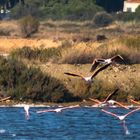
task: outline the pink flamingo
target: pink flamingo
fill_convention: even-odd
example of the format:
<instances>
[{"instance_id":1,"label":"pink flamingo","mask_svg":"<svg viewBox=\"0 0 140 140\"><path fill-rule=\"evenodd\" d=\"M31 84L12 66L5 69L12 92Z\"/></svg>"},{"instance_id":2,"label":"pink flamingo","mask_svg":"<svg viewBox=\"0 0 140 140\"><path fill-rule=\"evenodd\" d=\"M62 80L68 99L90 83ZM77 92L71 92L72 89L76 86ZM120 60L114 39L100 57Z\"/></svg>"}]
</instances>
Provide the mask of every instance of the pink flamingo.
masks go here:
<instances>
[{"instance_id":1,"label":"pink flamingo","mask_svg":"<svg viewBox=\"0 0 140 140\"><path fill-rule=\"evenodd\" d=\"M132 98L128 97L131 102L135 104L140 105L140 102L133 100Z\"/></svg>"},{"instance_id":2,"label":"pink flamingo","mask_svg":"<svg viewBox=\"0 0 140 140\"><path fill-rule=\"evenodd\" d=\"M124 130L125 130L125 134L130 134L130 133L125 123L125 118L135 112L140 110L140 106L139 108L133 110L124 115L119 116L121 115L117 115L111 112L107 111L103 109L101 110L104 112L117 118L121 121L122 121Z\"/></svg>"},{"instance_id":3,"label":"pink flamingo","mask_svg":"<svg viewBox=\"0 0 140 140\"><path fill-rule=\"evenodd\" d=\"M120 116L113 113L105 110L103 109L101 109L102 111L117 118L122 121L128 116L135 112L140 110L140 106L139 108L133 110L124 115L122 115Z\"/></svg>"},{"instance_id":4,"label":"pink flamingo","mask_svg":"<svg viewBox=\"0 0 140 140\"><path fill-rule=\"evenodd\" d=\"M66 72L64 74L71 76L79 77L83 80L88 84L90 85L94 80L94 79L97 75L97 74L103 70L106 70L104 69L109 68L107 67L111 65L111 63L110 63L108 64L107 64L104 66L98 69L92 76L86 77L85 77L82 75L72 73Z\"/></svg>"},{"instance_id":5,"label":"pink flamingo","mask_svg":"<svg viewBox=\"0 0 140 140\"><path fill-rule=\"evenodd\" d=\"M29 109L30 109L29 105L24 105L24 107L26 119L29 119L30 118Z\"/></svg>"},{"instance_id":6,"label":"pink flamingo","mask_svg":"<svg viewBox=\"0 0 140 140\"><path fill-rule=\"evenodd\" d=\"M80 106L78 105L74 105L76 106L63 107L62 108L50 109L38 111L35 113L39 113L52 112L58 112L56 113L61 112L62 112L62 110L76 108Z\"/></svg>"},{"instance_id":7,"label":"pink flamingo","mask_svg":"<svg viewBox=\"0 0 140 140\"><path fill-rule=\"evenodd\" d=\"M106 106L110 106L116 104L126 109L130 109L129 108L118 102L113 100L108 100L120 89L116 89L112 94L111 92L103 102L102 100L102 102L97 99L88 98L91 100L95 102L95 104L96 102L99 107Z\"/></svg>"},{"instance_id":8,"label":"pink flamingo","mask_svg":"<svg viewBox=\"0 0 140 140\"><path fill-rule=\"evenodd\" d=\"M112 57L111 58L105 59L102 58L96 59L95 58L92 64L92 66L90 72L94 71L97 67L99 64L106 64L113 63L119 60L122 60L125 64L125 62L122 56L118 55Z\"/></svg>"}]
</instances>

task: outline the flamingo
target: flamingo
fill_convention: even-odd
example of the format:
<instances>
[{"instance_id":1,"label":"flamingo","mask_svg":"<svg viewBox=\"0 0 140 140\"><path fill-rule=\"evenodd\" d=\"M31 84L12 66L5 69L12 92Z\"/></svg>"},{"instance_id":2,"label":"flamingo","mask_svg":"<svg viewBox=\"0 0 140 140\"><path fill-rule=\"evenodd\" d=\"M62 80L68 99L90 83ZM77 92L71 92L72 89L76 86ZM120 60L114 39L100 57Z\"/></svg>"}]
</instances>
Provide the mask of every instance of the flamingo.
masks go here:
<instances>
[{"instance_id":1,"label":"flamingo","mask_svg":"<svg viewBox=\"0 0 140 140\"><path fill-rule=\"evenodd\" d=\"M1 99L0 98L0 102L5 101L11 98L11 96L8 96L8 97Z\"/></svg>"},{"instance_id":2,"label":"flamingo","mask_svg":"<svg viewBox=\"0 0 140 140\"><path fill-rule=\"evenodd\" d=\"M140 102L133 100L132 98L128 97L131 102L135 104L140 105Z\"/></svg>"},{"instance_id":3,"label":"flamingo","mask_svg":"<svg viewBox=\"0 0 140 140\"><path fill-rule=\"evenodd\" d=\"M99 107L105 106L108 106L116 104L126 109L130 109L129 108L118 102L113 100L108 100L120 89L117 88L114 92L109 94L105 100L103 101L102 102L96 99L88 98L91 100L95 102L95 104L96 102Z\"/></svg>"},{"instance_id":4,"label":"flamingo","mask_svg":"<svg viewBox=\"0 0 140 140\"><path fill-rule=\"evenodd\" d=\"M24 107L26 119L29 119L30 118L29 109L30 108L29 105L24 105Z\"/></svg>"},{"instance_id":5,"label":"flamingo","mask_svg":"<svg viewBox=\"0 0 140 140\"><path fill-rule=\"evenodd\" d=\"M88 98L91 100L95 102L100 104L104 103L108 103L106 102L110 100L109 99L120 89L117 88L114 92L109 94L103 102L100 101L96 99Z\"/></svg>"},{"instance_id":6,"label":"flamingo","mask_svg":"<svg viewBox=\"0 0 140 140\"><path fill-rule=\"evenodd\" d=\"M103 101L103 102L100 101L96 99L94 99L88 98L91 100L97 103L98 107L109 106L111 106L115 104L120 105L118 106L122 107L126 109L130 109L126 106L125 106L122 104L114 100Z\"/></svg>"},{"instance_id":7,"label":"flamingo","mask_svg":"<svg viewBox=\"0 0 140 140\"><path fill-rule=\"evenodd\" d=\"M97 75L97 74L103 70L104 70L109 67L107 66L110 66L112 64L110 63L108 64L107 64L104 66L98 69L92 76L86 77L85 77L82 75L72 73L66 72L64 74L71 76L79 77L83 80L89 85L94 81L94 79Z\"/></svg>"},{"instance_id":8,"label":"flamingo","mask_svg":"<svg viewBox=\"0 0 140 140\"><path fill-rule=\"evenodd\" d=\"M117 118L121 121L125 120L125 118L135 112L140 110L140 106L139 108L133 110L124 115L119 116L121 115L117 115L111 112L107 111L103 109L100 110L102 111Z\"/></svg>"},{"instance_id":9,"label":"flamingo","mask_svg":"<svg viewBox=\"0 0 140 140\"><path fill-rule=\"evenodd\" d=\"M126 135L130 134L130 133L125 123L125 118L133 113L135 113L135 112L140 110L140 106L139 108L133 110L124 115L120 115L122 116L118 115L114 114L114 113L107 111L103 109L101 110L104 112L117 118L121 121L122 121L123 127L125 131L125 134L128 134Z\"/></svg>"},{"instance_id":10,"label":"flamingo","mask_svg":"<svg viewBox=\"0 0 140 140\"><path fill-rule=\"evenodd\" d=\"M62 110L76 108L80 106L78 105L74 105L76 106L63 107L62 108L50 109L38 111L36 113L40 114L41 113L50 112L54 112L59 113L57 112L62 112Z\"/></svg>"},{"instance_id":11,"label":"flamingo","mask_svg":"<svg viewBox=\"0 0 140 140\"><path fill-rule=\"evenodd\" d=\"M106 59L101 58L97 59L96 60L95 58L92 64L92 68L91 66L90 72L92 72L96 69L99 64L108 64L113 63L119 60L122 60L125 64L125 62L122 56L121 55L117 55L110 58Z\"/></svg>"}]
</instances>

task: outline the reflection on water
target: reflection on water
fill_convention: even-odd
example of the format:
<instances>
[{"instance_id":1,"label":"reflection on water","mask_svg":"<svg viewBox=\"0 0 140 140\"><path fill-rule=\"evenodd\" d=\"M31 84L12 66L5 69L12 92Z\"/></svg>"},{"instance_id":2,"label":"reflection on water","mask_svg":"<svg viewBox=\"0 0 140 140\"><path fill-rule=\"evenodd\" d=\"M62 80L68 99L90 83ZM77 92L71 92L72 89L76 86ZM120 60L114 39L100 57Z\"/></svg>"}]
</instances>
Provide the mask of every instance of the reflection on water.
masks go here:
<instances>
[{"instance_id":1,"label":"reflection on water","mask_svg":"<svg viewBox=\"0 0 140 140\"><path fill-rule=\"evenodd\" d=\"M123 140L125 139L140 140L140 123L139 119L140 115L140 111L133 114L126 119L126 123L128 130L130 133L130 135L126 135L125 133L121 122L115 118L106 114L105 114L99 110L101 109L91 108L82 107L77 109L65 110L64 112L58 113L51 112L42 114L36 114L37 109L38 110L47 109L45 108L30 108L31 114L29 121L25 119L25 114L23 108L18 108L14 107L16 108L0 108L0 139L13 140L47 140L45 139L52 140L79 140L83 139L88 140ZM124 109L114 109L111 111L113 111L119 114L125 113L128 111Z\"/></svg>"}]
</instances>

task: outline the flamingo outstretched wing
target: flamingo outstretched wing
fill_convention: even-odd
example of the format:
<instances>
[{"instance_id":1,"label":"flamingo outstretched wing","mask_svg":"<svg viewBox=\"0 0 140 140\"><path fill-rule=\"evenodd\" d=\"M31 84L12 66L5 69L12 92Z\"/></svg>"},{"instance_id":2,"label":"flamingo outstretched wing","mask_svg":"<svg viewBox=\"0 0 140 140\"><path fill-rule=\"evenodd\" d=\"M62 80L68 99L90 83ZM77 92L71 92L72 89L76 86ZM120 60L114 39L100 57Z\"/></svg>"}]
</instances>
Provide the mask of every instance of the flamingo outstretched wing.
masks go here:
<instances>
[{"instance_id":1,"label":"flamingo outstretched wing","mask_svg":"<svg viewBox=\"0 0 140 140\"><path fill-rule=\"evenodd\" d=\"M126 109L130 109L128 107L116 101L114 102L121 107L125 108Z\"/></svg>"},{"instance_id":2,"label":"flamingo outstretched wing","mask_svg":"<svg viewBox=\"0 0 140 140\"><path fill-rule=\"evenodd\" d=\"M131 111L126 114L125 115L126 118L128 115L132 115L131 114L140 110L140 107Z\"/></svg>"},{"instance_id":3,"label":"flamingo outstretched wing","mask_svg":"<svg viewBox=\"0 0 140 140\"><path fill-rule=\"evenodd\" d=\"M111 112L107 111L103 109L100 110L104 112L117 118L119 118L119 116Z\"/></svg>"},{"instance_id":4,"label":"flamingo outstretched wing","mask_svg":"<svg viewBox=\"0 0 140 140\"><path fill-rule=\"evenodd\" d=\"M138 104L136 105L140 105L140 102L134 100L130 98L128 99L133 103Z\"/></svg>"},{"instance_id":5,"label":"flamingo outstretched wing","mask_svg":"<svg viewBox=\"0 0 140 140\"><path fill-rule=\"evenodd\" d=\"M113 56L111 59L111 60L116 62L117 61L121 60L122 61L126 64L125 60L124 59L121 55L115 55L117 56Z\"/></svg>"},{"instance_id":6,"label":"flamingo outstretched wing","mask_svg":"<svg viewBox=\"0 0 140 140\"><path fill-rule=\"evenodd\" d=\"M91 79L93 79L97 74L103 70L106 70L104 69L109 68L107 67L111 65L111 63L108 63L110 64L105 64L107 65L103 66L96 71L92 76Z\"/></svg>"},{"instance_id":7,"label":"flamingo outstretched wing","mask_svg":"<svg viewBox=\"0 0 140 140\"><path fill-rule=\"evenodd\" d=\"M115 93L119 91L118 87L114 92L109 94L105 100L104 102L106 102L111 99L111 98Z\"/></svg>"},{"instance_id":8,"label":"flamingo outstretched wing","mask_svg":"<svg viewBox=\"0 0 140 140\"><path fill-rule=\"evenodd\" d=\"M101 63L97 61L97 60L96 58L93 62L92 66L91 67L90 72L93 72L97 67L97 66Z\"/></svg>"},{"instance_id":9,"label":"flamingo outstretched wing","mask_svg":"<svg viewBox=\"0 0 140 140\"><path fill-rule=\"evenodd\" d=\"M41 113L52 112L56 112L55 109L46 109L48 110L44 110L36 111L36 113L40 114Z\"/></svg>"},{"instance_id":10,"label":"flamingo outstretched wing","mask_svg":"<svg viewBox=\"0 0 140 140\"><path fill-rule=\"evenodd\" d=\"M66 72L64 74L71 76L84 78L84 76L77 74Z\"/></svg>"},{"instance_id":11,"label":"flamingo outstretched wing","mask_svg":"<svg viewBox=\"0 0 140 140\"><path fill-rule=\"evenodd\" d=\"M102 103L102 102L96 99L89 98L89 100L94 101L94 102L99 104Z\"/></svg>"},{"instance_id":12,"label":"flamingo outstretched wing","mask_svg":"<svg viewBox=\"0 0 140 140\"><path fill-rule=\"evenodd\" d=\"M5 101L11 98L11 96L9 96L2 99L0 99L0 103L2 101Z\"/></svg>"}]
</instances>

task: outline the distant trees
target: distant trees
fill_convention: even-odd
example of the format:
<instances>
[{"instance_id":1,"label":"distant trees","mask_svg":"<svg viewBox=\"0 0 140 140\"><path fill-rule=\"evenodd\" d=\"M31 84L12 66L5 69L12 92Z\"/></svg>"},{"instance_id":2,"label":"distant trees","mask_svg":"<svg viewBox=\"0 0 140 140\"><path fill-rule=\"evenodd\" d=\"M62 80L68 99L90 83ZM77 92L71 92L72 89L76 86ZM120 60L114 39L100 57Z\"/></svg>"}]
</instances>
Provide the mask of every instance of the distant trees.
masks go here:
<instances>
[{"instance_id":1,"label":"distant trees","mask_svg":"<svg viewBox=\"0 0 140 140\"><path fill-rule=\"evenodd\" d=\"M91 19L96 13L96 12L104 10L102 8L96 5L96 1L94 0L85 0L87 1L81 0L43 0L24 0L24 4L19 3L13 8L11 12L12 18L20 18L24 16L31 15L35 17L45 19L43 18L60 19L64 19L77 20Z\"/></svg>"}]
</instances>

